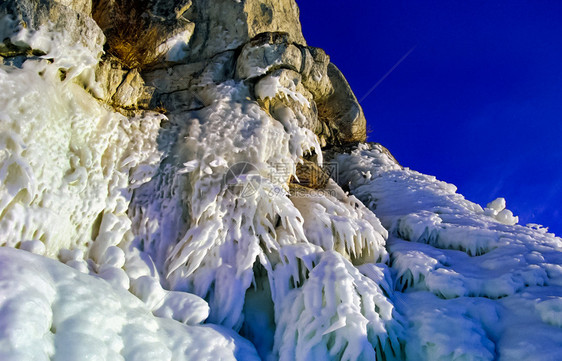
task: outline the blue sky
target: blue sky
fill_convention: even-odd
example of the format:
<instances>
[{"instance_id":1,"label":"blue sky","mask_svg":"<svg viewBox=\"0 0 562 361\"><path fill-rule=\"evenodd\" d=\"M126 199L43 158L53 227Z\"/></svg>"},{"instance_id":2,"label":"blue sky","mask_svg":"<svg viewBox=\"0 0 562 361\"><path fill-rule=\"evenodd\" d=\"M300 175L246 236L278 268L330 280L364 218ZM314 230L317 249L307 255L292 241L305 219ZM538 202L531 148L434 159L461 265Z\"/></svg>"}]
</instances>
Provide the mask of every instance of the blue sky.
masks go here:
<instances>
[{"instance_id":1,"label":"blue sky","mask_svg":"<svg viewBox=\"0 0 562 361\"><path fill-rule=\"evenodd\" d=\"M369 140L385 144L403 165L457 185L459 191L469 199L484 206L497 197L505 197L509 209L519 216L521 224L538 223L547 226L558 235L562 235L562 20L562 1L430 1L296 0L300 7L303 31L309 45L323 48L348 79L359 100L411 49L415 48L378 87L361 102L368 121Z\"/></svg>"}]
</instances>

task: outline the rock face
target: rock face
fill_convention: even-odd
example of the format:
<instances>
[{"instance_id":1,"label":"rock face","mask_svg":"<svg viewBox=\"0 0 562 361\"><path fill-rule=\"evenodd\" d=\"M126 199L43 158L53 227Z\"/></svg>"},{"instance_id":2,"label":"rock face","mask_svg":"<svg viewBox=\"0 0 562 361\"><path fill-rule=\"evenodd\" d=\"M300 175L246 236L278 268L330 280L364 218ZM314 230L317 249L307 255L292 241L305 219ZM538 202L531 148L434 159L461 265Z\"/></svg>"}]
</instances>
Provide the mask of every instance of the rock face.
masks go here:
<instances>
[{"instance_id":1,"label":"rock face","mask_svg":"<svg viewBox=\"0 0 562 361\"><path fill-rule=\"evenodd\" d=\"M319 118L328 123L330 127L336 134L332 135L334 139L342 143L366 140L366 121L362 109L344 76L334 64L330 63L328 66L327 74L333 88L333 92L327 96L323 97L319 99Z\"/></svg>"},{"instance_id":2,"label":"rock face","mask_svg":"<svg viewBox=\"0 0 562 361\"><path fill-rule=\"evenodd\" d=\"M31 50L33 39L28 39L25 35L31 36L31 34L20 33L16 39L11 37L22 29L37 30L42 27L47 27L51 30L65 34L69 42L79 43L90 49L100 51L102 46L105 41L105 37L102 31L91 17L91 0L63 0L59 1L47 0L6 0L0 3L0 18L4 24L0 28L0 36L4 42L0 47L0 52L5 53L10 44L18 47L22 51ZM38 49L45 52L50 49Z\"/></svg>"},{"instance_id":3,"label":"rock face","mask_svg":"<svg viewBox=\"0 0 562 361\"><path fill-rule=\"evenodd\" d=\"M289 108L299 119L299 125L309 129L319 136L322 145L333 143L339 144L357 141L364 141L366 137L366 124L361 107L340 71L329 61L329 57L320 49L305 46L290 40L296 35L280 32L266 32L258 35L234 50L224 51L208 59L181 65L170 66L167 70L158 70L145 73L148 84L156 88L153 104L159 104L173 111L177 109L185 110L188 103L198 106L194 99L199 99L203 97L194 86L200 70L206 68L208 64L216 64L218 58L222 59L225 65L214 68L217 73L206 73L218 82L230 79L241 80L252 85L254 98L267 112L275 117L280 108Z\"/></svg>"},{"instance_id":4,"label":"rock face","mask_svg":"<svg viewBox=\"0 0 562 361\"><path fill-rule=\"evenodd\" d=\"M266 0L235 1L231 0L186 0L181 2L166 0L129 0L122 2L106 0L88 1L11 0L0 3L0 14L4 20L0 32L4 41L0 46L0 54L6 63L16 64L24 61L26 56L49 52L33 35L33 31L21 34L21 28L34 29L45 27L64 34L70 42L78 42L91 49L101 50L107 36L110 53L124 58L106 57L96 71L96 79L102 86L93 95L117 108L128 109L164 108L170 112L183 111L200 107L205 96L197 80L203 73L218 82L233 79L246 82L254 89L252 96L267 112L275 116L284 108L290 109L299 119L299 125L309 129L318 135L323 146L330 143L339 144L365 140L365 120L360 106L344 77L321 49L306 46L300 27L298 8L293 0L276 1ZM138 34L120 31L129 27L137 30ZM139 71L129 68L142 65L150 68ZM121 50L112 52L111 46L119 46Z\"/></svg>"},{"instance_id":5,"label":"rock face","mask_svg":"<svg viewBox=\"0 0 562 361\"><path fill-rule=\"evenodd\" d=\"M359 104L344 77L334 64L330 63L329 58L321 49L304 46L297 43L292 43L290 35L286 33L262 33L243 46L236 65L236 78L255 82L255 96L265 109L274 115L274 108L282 106L290 108L301 120L299 124L311 130L320 137L322 144L361 141L366 139L366 122ZM273 87L280 91L274 92Z\"/></svg>"},{"instance_id":6,"label":"rock face","mask_svg":"<svg viewBox=\"0 0 562 361\"><path fill-rule=\"evenodd\" d=\"M259 34L270 32L283 32L287 34L290 41L304 45L307 45L302 35L299 19L299 11L294 0L247 0L243 1L223 0L194 0L191 7L183 16L197 25L190 46L190 52L189 56L190 61L204 60L226 50L233 50L245 44Z\"/></svg>"}]
</instances>

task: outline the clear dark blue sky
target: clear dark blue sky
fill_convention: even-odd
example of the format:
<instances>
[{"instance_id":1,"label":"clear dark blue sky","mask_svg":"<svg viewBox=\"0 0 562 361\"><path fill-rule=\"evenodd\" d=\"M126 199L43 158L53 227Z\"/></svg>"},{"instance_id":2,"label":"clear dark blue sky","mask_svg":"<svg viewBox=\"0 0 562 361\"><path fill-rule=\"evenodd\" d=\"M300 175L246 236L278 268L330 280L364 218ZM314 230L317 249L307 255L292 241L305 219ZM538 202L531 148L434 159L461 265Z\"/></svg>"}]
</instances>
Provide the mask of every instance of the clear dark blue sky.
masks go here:
<instances>
[{"instance_id":1,"label":"clear dark blue sky","mask_svg":"<svg viewBox=\"0 0 562 361\"><path fill-rule=\"evenodd\" d=\"M298 0L304 35L310 45L324 48L347 78L358 99L362 98L396 62L414 46L414 50L362 103L368 122L369 140L384 144L403 165L457 185L461 193L471 200L484 206L497 197L506 197L508 208L520 217L520 224L537 223L547 226L558 235L562 235L562 1L454 1Z\"/></svg>"}]
</instances>

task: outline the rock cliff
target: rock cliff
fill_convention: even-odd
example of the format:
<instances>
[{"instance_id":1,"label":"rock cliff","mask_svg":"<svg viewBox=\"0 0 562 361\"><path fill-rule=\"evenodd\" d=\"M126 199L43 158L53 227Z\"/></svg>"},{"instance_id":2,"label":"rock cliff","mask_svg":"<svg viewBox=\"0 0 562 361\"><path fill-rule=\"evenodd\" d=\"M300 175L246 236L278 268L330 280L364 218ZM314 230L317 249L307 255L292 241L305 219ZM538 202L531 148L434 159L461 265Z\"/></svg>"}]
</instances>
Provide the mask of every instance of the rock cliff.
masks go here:
<instances>
[{"instance_id":1,"label":"rock cliff","mask_svg":"<svg viewBox=\"0 0 562 361\"><path fill-rule=\"evenodd\" d=\"M8 296L0 296L0 358L8 360L32 359L187 360L237 359L242 360L493 360L497 358L554 360L558 353L533 353L530 343L552 351L561 341L562 240L538 227L521 227L501 198L482 208L456 193L456 187L400 166L388 150L378 144L366 143L365 116L346 79L323 50L306 45L295 0L6 0L0 4L0 149L0 283ZM530 338L515 329L522 318L535 336Z\"/></svg>"}]
</instances>

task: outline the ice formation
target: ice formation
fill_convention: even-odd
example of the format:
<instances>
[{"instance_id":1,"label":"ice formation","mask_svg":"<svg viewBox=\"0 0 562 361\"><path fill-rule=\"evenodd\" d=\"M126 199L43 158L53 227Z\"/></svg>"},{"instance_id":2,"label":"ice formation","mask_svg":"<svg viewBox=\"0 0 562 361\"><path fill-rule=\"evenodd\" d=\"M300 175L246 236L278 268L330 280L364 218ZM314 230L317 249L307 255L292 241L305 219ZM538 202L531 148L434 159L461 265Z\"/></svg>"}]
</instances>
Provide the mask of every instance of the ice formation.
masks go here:
<instances>
[{"instance_id":1,"label":"ice formation","mask_svg":"<svg viewBox=\"0 0 562 361\"><path fill-rule=\"evenodd\" d=\"M34 360L210 360L218 359L231 360L259 360L254 348L250 343L233 332L217 326L205 325L186 325L151 313L144 303L125 290L92 276L83 274L57 261L19 250L3 247L0 251L0 283L2 291L0 306L0 358L7 361Z\"/></svg>"},{"instance_id":2,"label":"ice formation","mask_svg":"<svg viewBox=\"0 0 562 361\"><path fill-rule=\"evenodd\" d=\"M22 29L10 34L11 43L24 44L43 53L16 64L6 60L0 67L0 246L0 359L75 360L235 360L558 360L562 342L562 240L537 225L522 227L501 198L493 201L484 208L465 199L449 184L400 166L383 146L371 143L332 147L323 154L321 138L302 120L315 106L310 93L304 95L298 73L282 67L312 50L294 45L243 47L239 53L255 60L237 65L238 78L221 78L235 51L219 52L206 63L185 64L151 73L153 84L181 98L185 81L197 93L192 106L168 114L130 109L120 113L102 100L103 86L93 75L103 49L70 43L62 33L46 29ZM322 164L325 160L336 166L331 179L319 189L303 186L295 173L306 162ZM184 59L189 49L180 40L188 36L181 33L170 40L179 45L168 61ZM325 81L321 72L314 73L315 84Z\"/></svg>"},{"instance_id":3,"label":"ice formation","mask_svg":"<svg viewBox=\"0 0 562 361\"><path fill-rule=\"evenodd\" d=\"M557 360L562 334L557 322L560 316L558 309L562 288L561 258L562 240L540 228L517 225L516 220L505 208L505 199L493 200L485 209L457 194L454 186L400 166L381 145L360 145L348 154L337 154L334 158L340 166L340 180L379 217L390 235L386 243L390 256L390 267L396 280L394 301L397 308L410 323L407 329L406 358L414 360L493 360L498 359Z\"/></svg>"}]
</instances>

